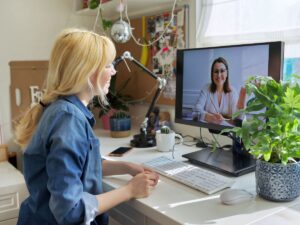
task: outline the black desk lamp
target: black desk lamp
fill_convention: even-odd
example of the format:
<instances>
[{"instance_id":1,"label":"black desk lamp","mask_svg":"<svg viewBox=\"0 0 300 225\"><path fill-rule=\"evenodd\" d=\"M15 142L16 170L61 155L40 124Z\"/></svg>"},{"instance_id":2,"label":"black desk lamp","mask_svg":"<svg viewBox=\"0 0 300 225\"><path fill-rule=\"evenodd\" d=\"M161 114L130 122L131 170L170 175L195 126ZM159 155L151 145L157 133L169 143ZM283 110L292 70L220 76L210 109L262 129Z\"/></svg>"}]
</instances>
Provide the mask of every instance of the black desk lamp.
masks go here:
<instances>
[{"instance_id":1,"label":"black desk lamp","mask_svg":"<svg viewBox=\"0 0 300 225\"><path fill-rule=\"evenodd\" d=\"M166 85L166 79L158 77L151 71L138 61L132 57L130 52L129 51L125 51L122 56L117 57L113 63L115 67L122 61L126 59L128 59L150 75L152 77L158 81L158 88L155 93L145 116L145 118L140 127L140 134L136 134L130 142L130 145L134 147L143 148L148 147L152 147L156 145L155 135L148 133L147 126L148 128L148 122L150 114L153 110L155 104L162 90Z\"/></svg>"}]
</instances>

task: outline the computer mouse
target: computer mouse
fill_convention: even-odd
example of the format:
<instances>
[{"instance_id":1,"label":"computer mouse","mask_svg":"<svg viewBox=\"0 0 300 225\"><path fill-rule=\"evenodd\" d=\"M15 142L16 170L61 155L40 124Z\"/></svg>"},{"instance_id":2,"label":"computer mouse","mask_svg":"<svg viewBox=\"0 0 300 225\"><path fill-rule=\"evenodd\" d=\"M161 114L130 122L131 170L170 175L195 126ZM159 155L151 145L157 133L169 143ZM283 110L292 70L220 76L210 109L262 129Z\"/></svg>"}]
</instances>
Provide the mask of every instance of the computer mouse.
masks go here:
<instances>
[{"instance_id":1,"label":"computer mouse","mask_svg":"<svg viewBox=\"0 0 300 225\"><path fill-rule=\"evenodd\" d=\"M222 203L228 205L232 205L248 201L252 200L254 198L254 194L251 193L245 190L241 189L230 189L223 191L220 196L220 199Z\"/></svg>"}]
</instances>

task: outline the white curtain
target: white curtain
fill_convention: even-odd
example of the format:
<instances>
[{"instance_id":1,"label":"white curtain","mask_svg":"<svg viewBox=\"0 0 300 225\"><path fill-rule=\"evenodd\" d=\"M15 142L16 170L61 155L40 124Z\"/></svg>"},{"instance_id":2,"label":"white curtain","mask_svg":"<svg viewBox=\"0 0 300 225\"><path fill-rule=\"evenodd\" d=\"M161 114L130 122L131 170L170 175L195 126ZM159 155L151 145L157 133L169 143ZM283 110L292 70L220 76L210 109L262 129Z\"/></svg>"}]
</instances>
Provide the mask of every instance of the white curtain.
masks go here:
<instances>
[{"instance_id":1,"label":"white curtain","mask_svg":"<svg viewBox=\"0 0 300 225\"><path fill-rule=\"evenodd\" d=\"M197 29L196 37L197 47L201 47L221 45L226 45L242 43L247 43L269 41L284 41L286 44L285 53L285 57L300 57L300 0L203 0L196 1L197 13L196 23Z\"/></svg>"}]
</instances>

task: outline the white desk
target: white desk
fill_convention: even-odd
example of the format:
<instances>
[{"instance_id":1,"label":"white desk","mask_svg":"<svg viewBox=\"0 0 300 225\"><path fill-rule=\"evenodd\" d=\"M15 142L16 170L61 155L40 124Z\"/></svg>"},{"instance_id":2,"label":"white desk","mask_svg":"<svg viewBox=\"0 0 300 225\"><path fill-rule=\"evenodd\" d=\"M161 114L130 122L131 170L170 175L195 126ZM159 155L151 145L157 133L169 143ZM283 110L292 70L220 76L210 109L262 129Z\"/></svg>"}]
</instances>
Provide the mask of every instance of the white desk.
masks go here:
<instances>
[{"instance_id":1,"label":"white desk","mask_svg":"<svg viewBox=\"0 0 300 225\"><path fill-rule=\"evenodd\" d=\"M222 204L219 199L220 192L212 195L208 195L162 176L161 175L159 183L148 198L133 200L118 207L112 211L111 216L122 224L153 225L161 224L166 225L184 224L188 225L205 224L228 225L243 225L247 224L262 225L292 225L300 224L300 198L288 203L278 203L265 200L257 196L254 200L231 206L227 206ZM131 151L122 157L110 157L108 159L129 161L137 163L141 163L162 155L171 156L171 153L164 153L158 152L155 147L152 148L136 148ZM97 130L96 133L100 138L100 147L102 156L106 156L110 152L118 147L124 146L128 146L131 138L120 138L122 139L111 138L108 131ZM255 194L255 180L254 173L235 178L236 181L232 188L243 188ZM113 176L104 178L104 190L110 190L124 185L131 177L123 174L122 176ZM182 154L198 150L196 148L178 145L175 149L175 159L183 161Z\"/></svg>"}]
</instances>

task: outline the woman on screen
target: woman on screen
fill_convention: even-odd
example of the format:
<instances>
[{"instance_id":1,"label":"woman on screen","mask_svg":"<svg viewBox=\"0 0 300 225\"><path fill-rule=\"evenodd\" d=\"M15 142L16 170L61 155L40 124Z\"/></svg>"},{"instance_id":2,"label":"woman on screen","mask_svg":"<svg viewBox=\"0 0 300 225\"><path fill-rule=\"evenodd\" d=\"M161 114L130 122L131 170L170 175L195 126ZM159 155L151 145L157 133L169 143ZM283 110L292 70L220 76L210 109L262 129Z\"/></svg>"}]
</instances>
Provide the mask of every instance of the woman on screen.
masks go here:
<instances>
[{"instance_id":1,"label":"woman on screen","mask_svg":"<svg viewBox=\"0 0 300 225\"><path fill-rule=\"evenodd\" d=\"M227 61L224 58L220 57L213 61L211 68L211 83L205 86L201 91L198 99L195 106L194 111L194 120L198 120L205 121L211 123L221 124L225 125L225 121L232 119L232 114L239 109L242 109L244 106L244 99L246 94L244 88L241 89L239 99L236 92L230 84L229 79L229 69Z\"/></svg>"}]
</instances>

